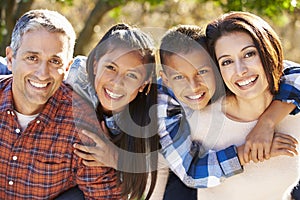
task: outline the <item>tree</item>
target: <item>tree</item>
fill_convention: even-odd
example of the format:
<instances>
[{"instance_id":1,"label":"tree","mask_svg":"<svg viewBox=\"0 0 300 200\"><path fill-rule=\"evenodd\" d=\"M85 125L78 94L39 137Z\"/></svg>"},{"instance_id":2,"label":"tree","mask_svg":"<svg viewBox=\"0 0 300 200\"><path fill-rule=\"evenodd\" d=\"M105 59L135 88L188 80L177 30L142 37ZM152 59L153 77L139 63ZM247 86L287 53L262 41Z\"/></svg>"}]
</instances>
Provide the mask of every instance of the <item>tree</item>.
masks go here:
<instances>
[{"instance_id":1,"label":"tree","mask_svg":"<svg viewBox=\"0 0 300 200\"><path fill-rule=\"evenodd\" d=\"M88 46L94 33L94 27L99 24L105 15L112 10L116 11L130 2L137 2L143 5L152 5L154 9L150 9L150 12L156 12L160 14L168 15L170 23L178 23L175 18L179 13L175 10L180 8L171 9L170 5L174 5L187 4L192 2L196 2L195 8L189 11L194 11L187 14L192 17L185 17L188 19L195 17L200 18L208 14L212 14L211 10L207 10L199 9L200 5L210 2L214 2L215 6L221 8L225 12L232 10L247 10L258 14L261 16L267 16L275 22L281 22L283 14L288 15L289 21L289 25L288 29L292 29L296 27L296 25L299 20L299 14L300 6L296 0L266 0L264 1L258 0L181 0L85 0L93 5L88 14L86 12L84 18L85 19L84 24L80 30L77 30L78 36L74 54L76 55L81 54L85 54L84 47ZM10 42L10 38L12 30L17 19L24 13L31 9L35 2L42 1L42 0L0 0L0 15L1 19L0 24L0 55L5 55L5 48ZM62 7L71 8L74 2L80 1L78 0L43 0L48 4L59 3ZM84 19L78 17L77 21ZM158 5L161 5L157 11ZM69 8L64 10L68 12ZM288 23L282 22L283 25ZM198 15L196 16L191 16L192 15Z\"/></svg>"},{"instance_id":2,"label":"tree","mask_svg":"<svg viewBox=\"0 0 300 200\"><path fill-rule=\"evenodd\" d=\"M0 55L5 55L5 50L6 46L10 43L10 39L12 31L16 21L22 14L30 9L33 2L33 0L21 0L18 4L15 0L12 0L8 1L1 1L0 4L1 20L0 29L1 33L0 38Z\"/></svg>"},{"instance_id":3,"label":"tree","mask_svg":"<svg viewBox=\"0 0 300 200\"><path fill-rule=\"evenodd\" d=\"M19 0L21 1L13 0L2 1L0 2L1 22L0 29L1 33L0 38L0 55L5 55L5 48L9 45L10 41L11 34L16 21L22 14L30 10L35 0ZM108 12L113 9L117 7L123 6L133 0L97 0L94 7L87 18L84 24L85 24L81 31L79 32L74 54L76 55L83 54L83 50L85 45L87 45L90 41L85 38L90 38L93 33L94 26L101 21L102 17ZM74 0L54 0L54 2L65 4L71 6ZM138 2L150 2L151 4L155 4L160 2L164 0L135 0ZM50 4L53 3L53 0L48 0Z\"/></svg>"}]
</instances>

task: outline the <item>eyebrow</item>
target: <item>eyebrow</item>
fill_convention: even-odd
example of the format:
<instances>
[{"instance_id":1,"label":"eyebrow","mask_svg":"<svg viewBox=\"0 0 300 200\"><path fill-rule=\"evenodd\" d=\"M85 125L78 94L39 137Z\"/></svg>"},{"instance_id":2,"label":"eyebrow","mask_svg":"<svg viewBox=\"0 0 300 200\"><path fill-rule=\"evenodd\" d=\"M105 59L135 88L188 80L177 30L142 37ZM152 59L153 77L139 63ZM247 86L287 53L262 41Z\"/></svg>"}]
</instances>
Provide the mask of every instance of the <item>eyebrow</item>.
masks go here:
<instances>
[{"instance_id":1,"label":"eyebrow","mask_svg":"<svg viewBox=\"0 0 300 200\"><path fill-rule=\"evenodd\" d=\"M248 45L241 49L241 51L243 51L248 48L252 47L256 48L257 47L253 44L249 44L251 45ZM221 58L229 56L230 55L223 55L217 59L218 62Z\"/></svg>"},{"instance_id":2,"label":"eyebrow","mask_svg":"<svg viewBox=\"0 0 300 200\"><path fill-rule=\"evenodd\" d=\"M40 55L40 53L35 51L26 51L21 54L23 55L29 54ZM50 57L52 57L60 59L63 59L61 57L55 54Z\"/></svg>"}]
</instances>

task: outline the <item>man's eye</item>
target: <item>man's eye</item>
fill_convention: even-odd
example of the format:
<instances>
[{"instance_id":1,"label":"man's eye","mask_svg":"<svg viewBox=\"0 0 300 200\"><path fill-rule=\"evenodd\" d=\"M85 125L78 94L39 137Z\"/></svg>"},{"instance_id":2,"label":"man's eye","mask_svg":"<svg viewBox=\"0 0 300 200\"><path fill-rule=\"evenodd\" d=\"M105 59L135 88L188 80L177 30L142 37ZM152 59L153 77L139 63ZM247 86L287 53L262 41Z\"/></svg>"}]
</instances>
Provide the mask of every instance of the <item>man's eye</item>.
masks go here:
<instances>
[{"instance_id":1,"label":"man's eye","mask_svg":"<svg viewBox=\"0 0 300 200\"><path fill-rule=\"evenodd\" d=\"M57 59L53 59L49 61L50 63L56 65L61 66L62 64L63 63L59 60Z\"/></svg>"},{"instance_id":2,"label":"man's eye","mask_svg":"<svg viewBox=\"0 0 300 200\"><path fill-rule=\"evenodd\" d=\"M30 61L37 61L38 60L37 56L27 56L26 59Z\"/></svg>"}]
</instances>

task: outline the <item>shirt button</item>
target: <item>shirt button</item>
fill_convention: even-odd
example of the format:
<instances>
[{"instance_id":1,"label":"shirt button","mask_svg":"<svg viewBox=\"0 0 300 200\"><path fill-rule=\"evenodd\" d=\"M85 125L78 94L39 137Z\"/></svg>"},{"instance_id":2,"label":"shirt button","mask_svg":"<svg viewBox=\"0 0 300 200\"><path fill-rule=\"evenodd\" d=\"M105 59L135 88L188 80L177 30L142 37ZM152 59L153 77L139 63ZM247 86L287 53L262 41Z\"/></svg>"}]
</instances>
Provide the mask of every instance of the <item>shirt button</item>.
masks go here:
<instances>
[{"instance_id":1,"label":"shirt button","mask_svg":"<svg viewBox=\"0 0 300 200\"><path fill-rule=\"evenodd\" d=\"M17 160L17 156L13 156L13 159L14 161Z\"/></svg>"},{"instance_id":2,"label":"shirt button","mask_svg":"<svg viewBox=\"0 0 300 200\"><path fill-rule=\"evenodd\" d=\"M13 181L8 181L10 182L7 184L12 185L15 183Z\"/></svg>"},{"instance_id":3,"label":"shirt button","mask_svg":"<svg viewBox=\"0 0 300 200\"><path fill-rule=\"evenodd\" d=\"M20 129L17 128L15 131L16 133L20 133Z\"/></svg>"},{"instance_id":4,"label":"shirt button","mask_svg":"<svg viewBox=\"0 0 300 200\"><path fill-rule=\"evenodd\" d=\"M36 123L39 124L40 122L40 120L37 120Z\"/></svg>"}]
</instances>

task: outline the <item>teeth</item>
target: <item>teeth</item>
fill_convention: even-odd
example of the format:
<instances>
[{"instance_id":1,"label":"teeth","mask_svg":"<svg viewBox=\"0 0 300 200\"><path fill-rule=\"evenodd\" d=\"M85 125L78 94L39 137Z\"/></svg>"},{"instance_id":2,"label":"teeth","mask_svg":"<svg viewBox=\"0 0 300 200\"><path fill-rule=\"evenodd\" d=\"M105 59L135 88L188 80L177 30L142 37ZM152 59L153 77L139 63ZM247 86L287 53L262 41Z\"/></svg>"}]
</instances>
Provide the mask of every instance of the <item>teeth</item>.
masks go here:
<instances>
[{"instance_id":1,"label":"teeth","mask_svg":"<svg viewBox=\"0 0 300 200\"><path fill-rule=\"evenodd\" d=\"M193 100L198 99L204 95L204 91L203 93L196 95L192 96L188 96L188 98Z\"/></svg>"},{"instance_id":2,"label":"teeth","mask_svg":"<svg viewBox=\"0 0 300 200\"><path fill-rule=\"evenodd\" d=\"M29 82L35 87L39 88L43 88L47 86L47 83L45 83L43 84L31 81Z\"/></svg>"},{"instance_id":3,"label":"teeth","mask_svg":"<svg viewBox=\"0 0 300 200\"><path fill-rule=\"evenodd\" d=\"M242 81L237 82L238 85L241 86L245 86L254 81L255 81L256 77L255 77Z\"/></svg>"},{"instance_id":4,"label":"teeth","mask_svg":"<svg viewBox=\"0 0 300 200\"><path fill-rule=\"evenodd\" d=\"M105 89L105 90L110 97L113 98L119 98L123 95L119 94L116 94L112 92L107 89Z\"/></svg>"}]
</instances>

